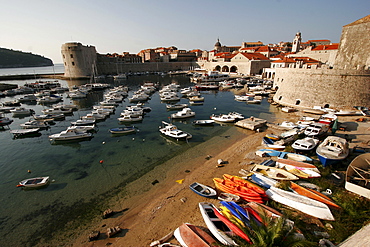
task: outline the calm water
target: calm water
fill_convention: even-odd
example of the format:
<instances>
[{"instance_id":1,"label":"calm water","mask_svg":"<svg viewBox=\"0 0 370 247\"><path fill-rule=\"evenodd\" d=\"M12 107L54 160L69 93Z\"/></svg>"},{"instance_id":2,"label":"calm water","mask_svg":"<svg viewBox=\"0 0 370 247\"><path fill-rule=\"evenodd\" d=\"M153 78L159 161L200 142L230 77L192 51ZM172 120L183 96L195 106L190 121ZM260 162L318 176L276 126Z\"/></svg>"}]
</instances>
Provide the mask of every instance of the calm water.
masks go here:
<instances>
[{"instance_id":1,"label":"calm water","mask_svg":"<svg viewBox=\"0 0 370 247\"><path fill-rule=\"evenodd\" d=\"M0 151L0 189L1 193L0 204L0 246L33 246L43 239L48 239L55 230L64 228L69 221L87 212L96 210L103 198L116 188L122 188L128 182L138 178L144 173L178 153L206 141L212 137L221 133L232 126L196 127L190 123L195 119L208 119L212 113L226 113L230 111L236 111L242 113L245 117L254 116L270 120L274 117L265 98L261 105L248 105L244 103L235 101L233 93L228 91L201 92L205 99L204 105L191 107L196 113L196 117L185 121L175 122L179 128L192 134L193 138L188 143L171 141L159 134L158 127L162 121L167 121L172 112L167 111L164 104L160 102L157 91L146 104L151 107L152 111L146 114L142 122L134 124L140 130L137 134L115 137L111 136L107 129L119 126L117 118L122 110L129 104L127 100L118 106L115 114L103 122L98 123L98 130L92 140L76 143L57 145L51 145L48 139L48 135L65 130L71 122L91 111L93 105L97 105L103 98L103 91L91 93L86 99L72 101L64 95L64 104L72 103L79 106L79 110L72 116L67 116L66 120L57 122L48 130L41 131L41 136L32 138L14 139L8 130L0 131L0 140L2 144ZM139 84L145 81L157 81L166 86L173 81L177 82L183 87L190 85L188 77L184 76L165 77L153 76L136 76L120 82L113 83L126 85L130 87L129 97ZM54 181L47 188L26 191L16 187L17 183L23 179L37 176L49 176ZM15 121L10 125L10 129L18 129L20 123L28 121L30 117L20 118L15 118L10 114L6 115ZM40 105L27 105L23 107L35 109L36 114L41 114L41 109L48 108ZM83 81L60 81L62 85L70 87L76 84L81 85ZM1 98L1 102L12 100L21 96ZM6 81L20 85L33 80L25 81ZM187 99L181 99L180 103L188 103Z\"/></svg>"},{"instance_id":2,"label":"calm water","mask_svg":"<svg viewBox=\"0 0 370 247\"><path fill-rule=\"evenodd\" d=\"M17 68L4 68L0 69L0 76L7 75L15 75L34 74L57 74L64 73L64 65L62 64L56 64L53 66L37 67Z\"/></svg>"}]
</instances>

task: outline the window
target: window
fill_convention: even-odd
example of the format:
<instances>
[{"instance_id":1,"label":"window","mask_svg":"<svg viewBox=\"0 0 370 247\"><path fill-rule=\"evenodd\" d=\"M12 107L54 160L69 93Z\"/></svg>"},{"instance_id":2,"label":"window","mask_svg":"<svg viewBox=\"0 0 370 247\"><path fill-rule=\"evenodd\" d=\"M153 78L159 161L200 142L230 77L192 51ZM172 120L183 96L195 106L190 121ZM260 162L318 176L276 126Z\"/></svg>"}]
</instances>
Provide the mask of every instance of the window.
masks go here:
<instances>
[{"instance_id":1,"label":"window","mask_svg":"<svg viewBox=\"0 0 370 247\"><path fill-rule=\"evenodd\" d=\"M73 58L73 54L70 54L70 58Z\"/></svg>"},{"instance_id":2,"label":"window","mask_svg":"<svg viewBox=\"0 0 370 247\"><path fill-rule=\"evenodd\" d=\"M301 101L302 100L297 99L295 105L299 105Z\"/></svg>"},{"instance_id":3,"label":"window","mask_svg":"<svg viewBox=\"0 0 370 247\"><path fill-rule=\"evenodd\" d=\"M74 64L76 63L72 62L72 66L76 65Z\"/></svg>"},{"instance_id":4,"label":"window","mask_svg":"<svg viewBox=\"0 0 370 247\"><path fill-rule=\"evenodd\" d=\"M324 107L325 108L329 108L331 106L329 104L325 104Z\"/></svg>"},{"instance_id":5,"label":"window","mask_svg":"<svg viewBox=\"0 0 370 247\"><path fill-rule=\"evenodd\" d=\"M282 98L282 96L279 96L278 100L281 100Z\"/></svg>"}]
</instances>

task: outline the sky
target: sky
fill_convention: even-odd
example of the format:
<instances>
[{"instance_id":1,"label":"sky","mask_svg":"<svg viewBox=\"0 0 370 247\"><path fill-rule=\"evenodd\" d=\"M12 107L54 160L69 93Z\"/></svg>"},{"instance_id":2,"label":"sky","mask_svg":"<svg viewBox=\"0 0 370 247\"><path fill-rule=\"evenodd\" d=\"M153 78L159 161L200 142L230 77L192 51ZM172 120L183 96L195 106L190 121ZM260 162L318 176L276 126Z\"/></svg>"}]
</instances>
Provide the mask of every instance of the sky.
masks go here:
<instances>
[{"instance_id":1,"label":"sky","mask_svg":"<svg viewBox=\"0 0 370 247\"><path fill-rule=\"evenodd\" d=\"M239 46L244 42L262 41L264 44L277 43L281 41L292 42L296 32L302 32L302 41L322 39L328 39L335 43L339 42L343 25L349 24L370 14L370 0L312 0L308 1L296 0L162 0L19 0L0 0L0 47L36 54L52 59L55 64L62 63L61 50L61 45L68 42L79 42L85 45L92 45L96 47L97 52L103 54L128 52L136 54L141 50L150 48L174 46L180 49L187 50L198 49L210 51L219 38L222 45L231 46Z\"/></svg>"}]
</instances>

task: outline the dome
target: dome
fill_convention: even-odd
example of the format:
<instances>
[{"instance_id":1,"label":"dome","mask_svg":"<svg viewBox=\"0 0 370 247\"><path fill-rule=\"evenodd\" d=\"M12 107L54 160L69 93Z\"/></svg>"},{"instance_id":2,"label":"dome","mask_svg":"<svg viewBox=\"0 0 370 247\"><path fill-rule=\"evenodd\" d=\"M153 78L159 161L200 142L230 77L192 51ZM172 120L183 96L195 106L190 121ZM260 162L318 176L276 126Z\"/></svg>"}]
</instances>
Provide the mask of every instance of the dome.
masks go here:
<instances>
[{"instance_id":1,"label":"dome","mask_svg":"<svg viewBox=\"0 0 370 247\"><path fill-rule=\"evenodd\" d=\"M219 41L219 39L218 39L214 46L217 47L221 47L221 43Z\"/></svg>"}]
</instances>

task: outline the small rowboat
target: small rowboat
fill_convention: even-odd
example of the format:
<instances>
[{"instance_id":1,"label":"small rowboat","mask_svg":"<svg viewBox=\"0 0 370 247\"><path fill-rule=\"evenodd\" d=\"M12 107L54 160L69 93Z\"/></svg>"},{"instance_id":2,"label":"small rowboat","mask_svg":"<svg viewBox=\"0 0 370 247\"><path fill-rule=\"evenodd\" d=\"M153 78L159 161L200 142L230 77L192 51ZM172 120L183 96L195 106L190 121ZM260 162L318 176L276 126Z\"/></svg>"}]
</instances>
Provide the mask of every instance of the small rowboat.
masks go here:
<instances>
[{"instance_id":1,"label":"small rowboat","mask_svg":"<svg viewBox=\"0 0 370 247\"><path fill-rule=\"evenodd\" d=\"M330 210L327 205L323 203L298 194L279 189L275 187L270 187L266 192L270 199L300 211L304 213L320 219L329 220L335 220Z\"/></svg>"},{"instance_id":2,"label":"small rowboat","mask_svg":"<svg viewBox=\"0 0 370 247\"><path fill-rule=\"evenodd\" d=\"M283 169L278 168L274 167L270 167L261 165L255 165L252 170L252 172L257 172L262 174L270 178L278 180L298 180L299 178L291 173Z\"/></svg>"},{"instance_id":3,"label":"small rowboat","mask_svg":"<svg viewBox=\"0 0 370 247\"><path fill-rule=\"evenodd\" d=\"M215 121L213 120L194 120L193 123L195 125L213 125Z\"/></svg>"},{"instance_id":4,"label":"small rowboat","mask_svg":"<svg viewBox=\"0 0 370 247\"><path fill-rule=\"evenodd\" d=\"M231 201L236 202L240 201L240 196L229 193L223 192L219 194L218 199L222 201L231 202Z\"/></svg>"},{"instance_id":5,"label":"small rowboat","mask_svg":"<svg viewBox=\"0 0 370 247\"><path fill-rule=\"evenodd\" d=\"M49 182L49 176L45 177L39 177L26 179L21 181L17 186L18 187L22 187L35 188L44 186L48 184Z\"/></svg>"},{"instance_id":6,"label":"small rowboat","mask_svg":"<svg viewBox=\"0 0 370 247\"><path fill-rule=\"evenodd\" d=\"M135 127L133 126L128 126L126 127L121 127L113 128L109 129L109 132L112 134L123 134L132 133L137 131Z\"/></svg>"},{"instance_id":7,"label":"small rowboat","mask_svg":"<svg viewBox=\"0 0 370 247\"><path fill-rule=\"evenodd\" d=\"M175 237L179 242L182 246L189 246L189 247L193 246L206 247L215 246L216 242L216 240L211 236L200 228L189 223L183 223L182 225L175 230L174 235Z\"/></svg>"},{"instance_id":8,"label":"small rowboat","mask_svg":"<svg viewBox=\"0 0 370 247\"><path fill-rule=\"evenodd\" d=\"M217 192L212 188L208 186L201 184L197 182L194 182L189 186L191 190L200 195L204 197L211 198L215 197L217 194Z\"/></svg>"}]
</instances>

